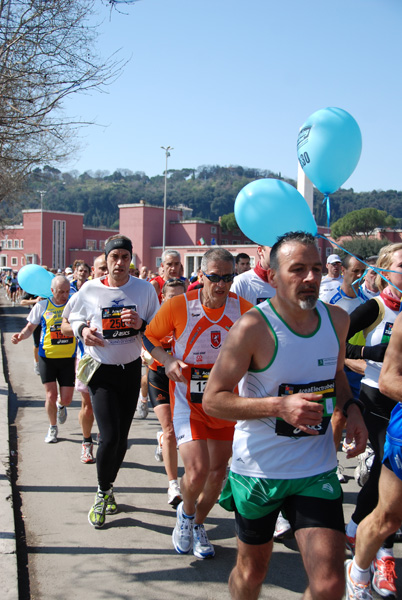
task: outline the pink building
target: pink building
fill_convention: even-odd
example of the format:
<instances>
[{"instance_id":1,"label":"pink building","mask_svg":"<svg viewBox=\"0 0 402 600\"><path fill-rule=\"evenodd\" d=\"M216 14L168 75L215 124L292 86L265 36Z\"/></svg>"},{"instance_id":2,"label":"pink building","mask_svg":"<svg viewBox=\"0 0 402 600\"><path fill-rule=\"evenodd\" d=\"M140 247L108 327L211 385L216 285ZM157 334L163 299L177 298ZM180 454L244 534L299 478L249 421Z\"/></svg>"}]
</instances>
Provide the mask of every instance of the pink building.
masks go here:
<instances>
[{"instance_id":1,"label":"pink building","mask_svg":"<svg viewBox=\"0 0 402 600\"><path fill-rule=\"evenodd\" d=\"M73 263L75 259L82 259L91 264L94 258L103 251L105 240L118 231L110 229L85 227L83 223L83 213L40 210L23 210L23 225L5 227L0 232L0 268L11 268L17 271L26 264L41 264L58 269L63 269ZM220 223L190 218L191 211L185 207L166 209L166 249L177 249L181 254L185 275L188 276L200 266L201 259L206 250L215 246L222 246L235 255L243 251L251 256L252 267L258 261L257 245L252 243L240 230L223 233ZM140 203L129 205L120 205L120 232L130 238L133 243L133 261L138 268L145 264L151 271L156 271L161 261L163 237L163 208ZM328 255L333 251L330 241L319 237L317 241L324 265ZM318 232L328 236L328 229L320 227Z\"/></svg>"},{"instance_id":2,"label":"pink building","mask_svg":"<svg viewBox=\"0 0 402 600\"><path fill-rule=\"evenodd\" d=\"M105 239L118 232L112 229L90 228L83 226L83 214L57 211L23 210L23 225L9 226L0 231L0 268L11 268L16 271L26 264L42 264L51 268L62 269L71 264L77 258L83 259L91 265L94 258L103 252Z\"/></svg>"}]
</instances>

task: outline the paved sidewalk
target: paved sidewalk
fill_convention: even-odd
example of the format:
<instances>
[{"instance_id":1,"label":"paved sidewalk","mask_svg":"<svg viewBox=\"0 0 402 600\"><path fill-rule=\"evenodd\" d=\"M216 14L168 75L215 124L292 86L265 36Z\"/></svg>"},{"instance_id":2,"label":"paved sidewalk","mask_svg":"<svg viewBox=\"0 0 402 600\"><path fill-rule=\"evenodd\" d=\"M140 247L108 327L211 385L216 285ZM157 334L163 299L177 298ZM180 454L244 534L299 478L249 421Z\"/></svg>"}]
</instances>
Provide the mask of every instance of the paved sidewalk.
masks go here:
<instances>
[{"instance_id":1,"label":"paved sidewalk","mask_svg":"<svg viewBox=\"0 0 402 600\"><path fill-rule=\"evenodd\" d=\"M154 455L158 423L152 410L146 420L134 419L129 438L129 449L116 483L115 490L120 512L108 518L103 530L94 530L86 519L96 490L96 465L84 465L80 462L81 436L78 420L80 397L75 393L66 424L59 427L59 443L50 445L43 444L48 425L44 407L44 391L39 377L33 373L32 338L15 346L10 343L11 334L22 329L27 311L20 307L12 308L2 296L0 302L0 325L3 333L12 389L17 399L18 410L16 420L18 435L18 487L22 500L22 511L26 531L30 593L25 597L37 600L66 599L126 600L136 598L143 600L174 600L178 599L229 600L227 580L235 560L236 548L232 516L216 504L205 526L217 552L214 559L202 561L191 555L177 555L172 548L171 535L175 522L175 513L167 503L167 480L162 463L155 462ZM275 544L271 567L260 598L267 600L294 600L302 596L306 583L302 562L294 541ZM3 563L7 568L7 582L0 580L3 590L10 590L10 595L1 594L5 598L16 598L15 554L6 554L1 546L0 573L3 574ZM345 497L345 517L349 518L358 488L353 479L355 460L349 463L341 456L348 482L343 486ZM0 543L10 542L13 552L15 547L11 524L0 521ZM0 410L1 444L4 439L6 398L3 384L0 379L1 406ZM6 478L0 471L1 516L6 502L3 488ZM9 452L0 445L1 469L6 468ZM13 568L7 566L9 557L13 557ZM400 545L396 545L397 555L401 556ZM402 569L398 558L397 571Z\"/></svg>"}]
</instances>

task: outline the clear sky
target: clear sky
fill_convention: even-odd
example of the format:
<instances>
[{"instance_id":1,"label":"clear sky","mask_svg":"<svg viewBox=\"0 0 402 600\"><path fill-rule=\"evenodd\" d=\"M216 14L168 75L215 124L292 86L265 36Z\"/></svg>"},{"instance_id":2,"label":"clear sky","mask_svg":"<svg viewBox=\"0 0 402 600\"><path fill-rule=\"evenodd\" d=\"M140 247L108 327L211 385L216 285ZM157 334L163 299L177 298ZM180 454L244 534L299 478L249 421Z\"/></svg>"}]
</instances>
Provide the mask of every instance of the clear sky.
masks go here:
<instances>
[{"instance_id":1,"label":"clear sky","mask_svg":"<svg viewBox=\"0 0 402 600\"><path fill-rule=\"evenodd\" d=\"M143 172L150 176L164 173L165 155L160 146L173 146L168 169L195 168L201 165L238 165L270 170L295 179L297 175L296 143L299 129L309 115L319 109L335 105L350 112L359 124L363 140L362 155L354 173L343 186L357 191L402 189L402 0L166 0L143 0L117 6L125 15L97 2L103 19L99 50L105 56L120 48L121 58L131 58L122 75L104 94L78 95L66 101L67 114L97 121L101 126L92 126L83 132L82 151L63 170L114 170L120 167Z\"/></svg>"}]
</instances>

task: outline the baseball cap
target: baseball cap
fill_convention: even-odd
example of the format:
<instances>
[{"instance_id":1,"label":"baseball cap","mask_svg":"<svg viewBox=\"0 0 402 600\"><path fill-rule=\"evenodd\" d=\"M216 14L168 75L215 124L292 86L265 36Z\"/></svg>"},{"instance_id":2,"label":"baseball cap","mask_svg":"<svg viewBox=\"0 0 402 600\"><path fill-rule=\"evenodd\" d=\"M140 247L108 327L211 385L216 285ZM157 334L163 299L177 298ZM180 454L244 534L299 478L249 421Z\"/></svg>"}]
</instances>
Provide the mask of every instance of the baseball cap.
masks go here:
<instances>
[{"instance_id":1,"label":"baseball cap","mask_svg":"<svg viewBox=\"0 0 402 600\"><path fill-rule=\"evenodd\" d=\"M328 256L327 260L327 264L333 264L338 262L342 262L338 254L332 254Z\"/></svg>"},{"instance_id":2,"label":"baseball cap","mask_svg":"<svg viewBox=\"0 0 402 600\"><path fill-rule=\"evenodd\" d=\"M65 274L72 274L73 272L72 268L68 267L65 270Z\"/></svg>"}]
</instances>

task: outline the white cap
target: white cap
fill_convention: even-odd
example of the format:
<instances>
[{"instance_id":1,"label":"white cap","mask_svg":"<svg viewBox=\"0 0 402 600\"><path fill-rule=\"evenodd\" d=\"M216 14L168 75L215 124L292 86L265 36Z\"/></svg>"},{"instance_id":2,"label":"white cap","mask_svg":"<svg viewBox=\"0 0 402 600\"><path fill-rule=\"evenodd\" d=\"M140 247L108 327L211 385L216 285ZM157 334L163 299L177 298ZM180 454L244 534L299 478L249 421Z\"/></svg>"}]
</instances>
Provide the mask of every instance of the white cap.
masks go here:
<instances>
[{"instance_id":1,"label":"white cap","mask_svg":"<svg viewBox=\"0 0 402 600\"><path fill-rule=\"evenodd\" d=\"M342 262L338 254L332 254L328 256L327 260L327 264L333 264L338 262Z\"/></svg>"}]
</instances>

